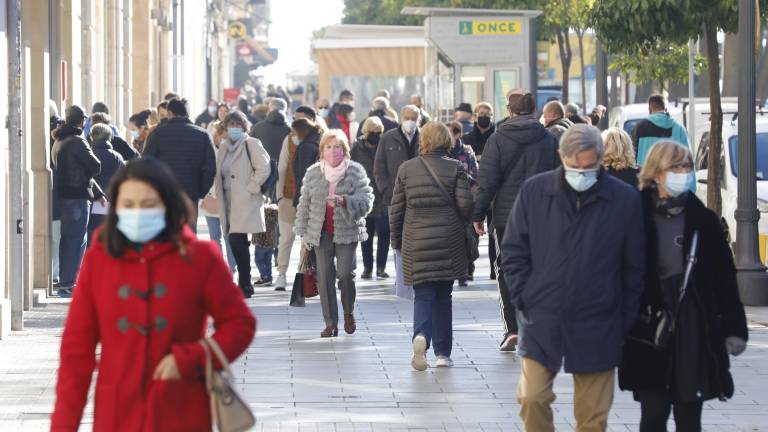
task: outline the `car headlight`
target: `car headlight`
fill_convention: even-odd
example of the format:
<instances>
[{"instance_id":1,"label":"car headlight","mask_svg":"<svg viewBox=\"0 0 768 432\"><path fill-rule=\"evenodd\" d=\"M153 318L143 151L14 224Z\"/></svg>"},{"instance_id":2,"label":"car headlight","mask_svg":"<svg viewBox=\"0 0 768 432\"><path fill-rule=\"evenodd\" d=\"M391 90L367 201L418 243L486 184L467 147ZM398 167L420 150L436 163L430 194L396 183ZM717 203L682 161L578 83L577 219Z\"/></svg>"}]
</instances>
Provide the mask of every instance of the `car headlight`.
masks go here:
<instances>
[{"instance_id":1,"label":"car headlight","mask_svg":"<svg viewBox=\"0 0 768 432\"><path fill-rule=\"evenodd\" d=\"M768 213L768 201L766 201L758 199L757 202L757 209L762 213Z\"/></svg>"}]
</instances>

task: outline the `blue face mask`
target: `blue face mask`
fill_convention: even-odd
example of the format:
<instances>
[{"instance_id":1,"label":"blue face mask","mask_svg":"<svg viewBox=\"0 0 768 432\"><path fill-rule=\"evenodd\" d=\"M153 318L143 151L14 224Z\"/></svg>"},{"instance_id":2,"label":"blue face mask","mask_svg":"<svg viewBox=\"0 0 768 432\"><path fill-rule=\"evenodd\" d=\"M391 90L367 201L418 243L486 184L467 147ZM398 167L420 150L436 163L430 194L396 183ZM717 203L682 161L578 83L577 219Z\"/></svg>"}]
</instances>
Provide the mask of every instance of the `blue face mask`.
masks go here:
<instances>
[{"instance_id":1,"label":"blue face mask","mask_svg":"<svg viewBox=\"0 0 768 432\"><path fill-rule=\"evenodd\" d=\"M676 197L688 191L690 186L692 172L680 173L676 173L671 171L667 171L664 186L664 187L670 196Z\"/></svg>"},{"instance_id":2,"label":"blue face mask","mask_svg":"<svg viewBox=\"0 0 768 432\"><path fill-rule=\"evenodd\" d=\"M244 132L242 128L235 127L233 128L227 128L229 138L233 143L239 141L242 136L243 136Z\"/></svg>"},{"instance_id":3,"label":"blue face mask","mask_svg":"<svg viewBox=\"0 0 768 432\"><path fill-rule=\"evenodd\" d=\"M130 132L134 140L135 140L139 139L140 133L138 130L131 130Z\"/></svg>"},{"instance_id":4,"label":"blue face mask","mask_svg":"<svg viewBox=\"0 0 768 432\"><path fill-rule=\"evenodd\" d=\"M565 178L569 185L577 192L583 192L591 188L597 181L597 177L599 172L599 168L591 169L584 169L586 170L564 167L565 171Z\"/></svg>"},{"instance_id":5,"label":"blue face mask","mask_svg":"<svg viewBox=\"0 0 768 432\"><path fill-rule=\"evenodd\" d=\"M130 241L136 243L145 243L155 238L166 228L165 209L159 208L148 208L146 209L121 209L117 210L118 221L117 226L118 230Z\"/></svg>"}]
</instances>

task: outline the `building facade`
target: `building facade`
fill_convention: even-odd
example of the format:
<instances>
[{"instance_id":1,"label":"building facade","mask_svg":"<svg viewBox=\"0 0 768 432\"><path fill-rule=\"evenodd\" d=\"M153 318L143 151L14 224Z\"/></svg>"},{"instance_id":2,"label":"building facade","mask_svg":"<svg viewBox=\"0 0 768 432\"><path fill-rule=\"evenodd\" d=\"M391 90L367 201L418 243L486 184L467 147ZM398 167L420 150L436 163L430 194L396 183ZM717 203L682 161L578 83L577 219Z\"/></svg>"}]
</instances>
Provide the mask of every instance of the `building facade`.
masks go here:
<instances>
[{"instance_id":1,"label":"building facade","mask_svg":"<svg viewBox=\"0 0 768 432\"><path fill-rule=\"evenodd\" d=\"M192 113L205 108L208 98L220 96L220 88L229 84L216 77L229 77L226 30L225 19L228 1L215 0L0 0L0 81L9 91L0 91L0 118L5 126L0 134L0 188L5 199L0 208L0 246L0 338L23 327L23 312L33 306L35 296L51 293L51 182L49 134L49 119L53 106L62 117L65 107L76 103L89 111L94 102L105 102L109 107L113 122L123 134L130 114L156 105L167 92L174 92L188 98ZM19 133L14 129L13 112L20 112ZM15 73L12 66L15 55L20 61L20 74ZM19 41L14 36L14 25L21 28Z\"/></svg>"}]
</instances>

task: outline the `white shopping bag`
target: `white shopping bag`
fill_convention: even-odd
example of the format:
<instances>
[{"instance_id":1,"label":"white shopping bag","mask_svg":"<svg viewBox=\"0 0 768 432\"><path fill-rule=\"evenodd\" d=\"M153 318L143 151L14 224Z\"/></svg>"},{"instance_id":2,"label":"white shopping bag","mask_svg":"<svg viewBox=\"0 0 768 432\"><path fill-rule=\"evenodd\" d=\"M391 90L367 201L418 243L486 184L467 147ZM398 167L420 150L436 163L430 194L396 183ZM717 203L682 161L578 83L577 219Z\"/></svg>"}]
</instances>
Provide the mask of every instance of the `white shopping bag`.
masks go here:
<instances>
[{"instance_id":1,"label":"white shopping bag","mask_svg":"<svg viewBox=\"0 0 768 432\"><path fill-rule=\"evenodd\" d=\"M394 250L395 262L396 273L395 284L395 295L402 298L409 300L413 300L414 296L413 286L404 284L402 258L400 250Z\"/></svg>"}]
</instances>

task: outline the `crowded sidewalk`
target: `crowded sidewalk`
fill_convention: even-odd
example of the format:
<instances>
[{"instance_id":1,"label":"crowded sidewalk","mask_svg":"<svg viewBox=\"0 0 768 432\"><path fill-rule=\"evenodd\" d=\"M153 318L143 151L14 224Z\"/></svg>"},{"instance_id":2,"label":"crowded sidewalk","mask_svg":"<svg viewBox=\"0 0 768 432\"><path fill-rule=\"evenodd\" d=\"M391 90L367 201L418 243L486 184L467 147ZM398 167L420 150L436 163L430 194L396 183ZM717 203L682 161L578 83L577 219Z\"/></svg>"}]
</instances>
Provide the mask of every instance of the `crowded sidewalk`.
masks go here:
<instances>
[{"instance_id":1,"label":"crowded sidewalk","mask_svg":"<svg viewBox=\"0 0 768 432\"><path fill-rule=\"evenodd\" d=\"M271 288L258 288L247 304L259 320L257 336L249 348L233 365L239 388L258 418L257 431L506 431L523 430L515 394L520 371L517 355L497 351L502 331L498 316L498 291L490 279L484 236L475 281L454 292L454 367L415 372L409 366L412 302L394 296L393 281L358 281L357 333L323 340L317 333L321 320L319 300L309 299L306 308L288 307L290 292L276 292ZM8 340L0 342L0 431L48 431L54 399L58 350L67 301L48 299L29 312L26 331L14 333ZM705 431L768 431L768 396L764 391L768 383L768 308L747 308L750 324L750 344L744 355L731 359L737 394L727 402L706 401L702 421ZM572 378L563 372L556 377L555 388L558 398L553 405L557 431L574 431ZM640 412L630 393L617 391L609 419L609 431L637 430ZM91 431L93 410L91 394L81 430ZM291 268L295 268L298 253L294 252ZM201 225L201 237L207 236L206 227ZM395 271L391 261L387 269Z\"/></svg>"}]
</instances>

